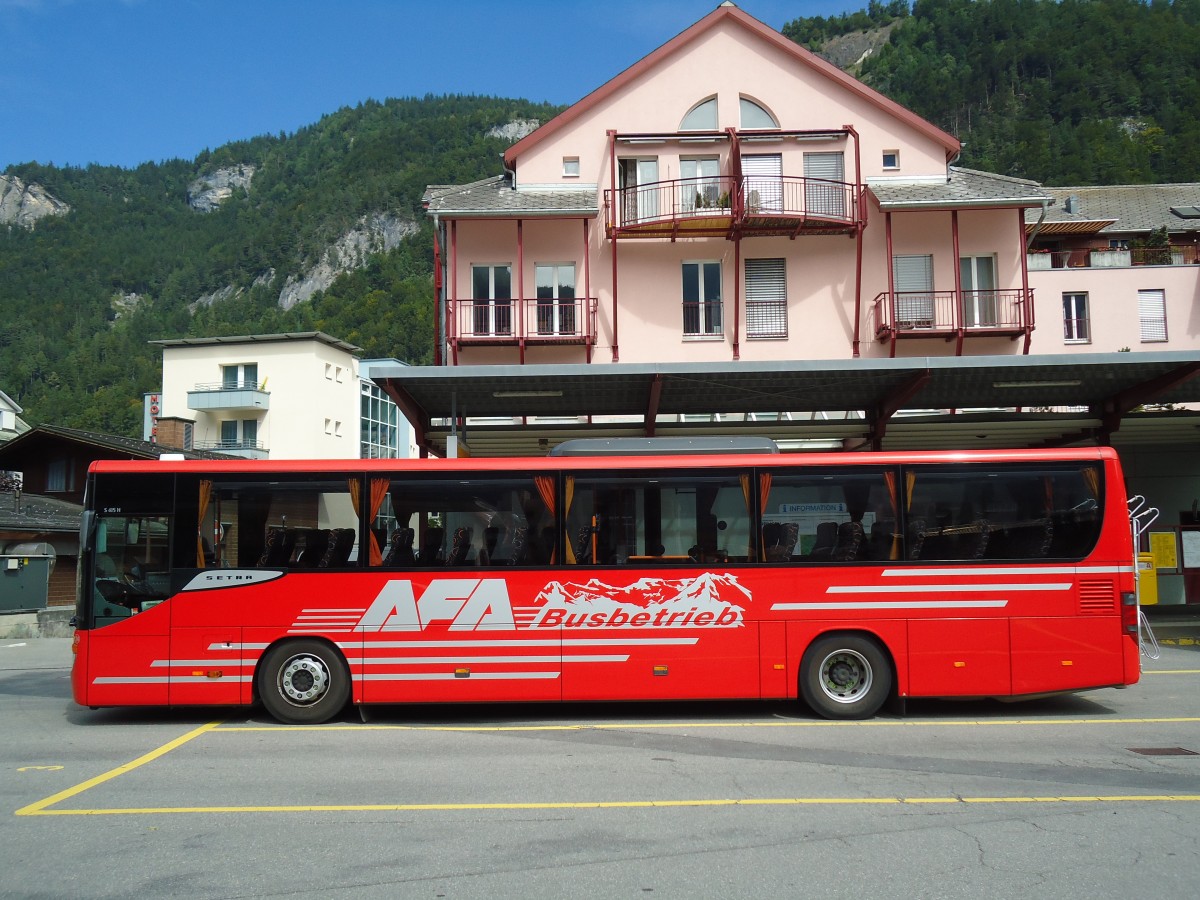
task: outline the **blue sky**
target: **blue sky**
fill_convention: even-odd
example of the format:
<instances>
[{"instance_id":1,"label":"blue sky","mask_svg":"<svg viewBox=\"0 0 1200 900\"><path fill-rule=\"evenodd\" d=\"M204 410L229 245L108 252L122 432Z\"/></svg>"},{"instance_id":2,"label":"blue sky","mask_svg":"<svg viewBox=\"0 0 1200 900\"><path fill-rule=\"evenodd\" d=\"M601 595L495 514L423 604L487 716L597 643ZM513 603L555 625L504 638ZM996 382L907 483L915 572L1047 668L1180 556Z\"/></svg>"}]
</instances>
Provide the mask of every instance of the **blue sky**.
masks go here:
<instances>
[{"instance_id":1,"label":"blue sky","mask_svg":"<svg viewBox=\"0 0 1200 900\"><path fill-rule=\"evenodd\" d=\"M177 157L191 159L204 149L265 133L292 132L339 108L369 99L448 93L484 94L570 104L715 9L720 0L518 0L514 2L475 0L0 0L0 172L13 163L33 161L63 165L107 164L127 167ZM867 0L740 0L740 7L776 29L794 18L864 9Z\"/></svg>"}]
</instances>

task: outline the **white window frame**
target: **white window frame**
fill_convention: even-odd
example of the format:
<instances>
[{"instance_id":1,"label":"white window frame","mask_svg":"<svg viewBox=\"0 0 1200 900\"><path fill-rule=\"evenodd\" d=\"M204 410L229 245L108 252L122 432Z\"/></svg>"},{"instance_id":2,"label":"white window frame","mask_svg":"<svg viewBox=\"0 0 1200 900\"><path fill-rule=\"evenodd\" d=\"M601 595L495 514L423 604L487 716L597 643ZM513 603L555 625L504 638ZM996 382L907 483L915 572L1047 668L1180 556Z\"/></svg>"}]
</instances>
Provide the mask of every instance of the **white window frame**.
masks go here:
<instances>
[{"instance_id":1,"label":"white window frame","mask_svg":"<svg viewBox=\"0 0 1200 900\"><path fill-rule=\"evenodd\" d=\"M1089 297L1088 292L1076 292L1062 292L1063 306L1064 342L1068 344L1091 344Z\"/></svg>"},{"instance_id":2,"label":"white window frame","mask_svg":"<svg viewBox=\"0 0 1200 900\"><path fill-rule=\"evenodd\" d=\"M961 283L961 309L963 326L970 328L996 327L999 323L999 300L997 282L997 259L994 254L986 255L976 256L963 256L959 259ZM991 286L979 286L990 273Z\"/></svg>"},{"instance_id":3,"label":"white window frame","mask_svg":"<svg viewBox=\"0 0 1200 900\"><path fill-rule=\"evenodd\" d=\"M511 262L483 262L471 264L471 303L470 334L477 335L508 336L513 334L513 267ZM508 297L496 297L496 273L501 270L508 270ZM480 270L486 270L488 274L488 297L476 297L476 273Z\"/></svg>"},{"instance_id":4,"label":"white window frame","mask_svg":"<svg viewBox=\"0 0 1200 900\"><path fill-rule=\"evenodd\" d=\"M900 151L897 149L886 149L882 151L881 163L883 171L894 171L900 169Z\"/></svg>"},{"instance_id":5,"label":"white window frame","mask_svg":"<svg viewBox=\"0 0 1200 900\"><path fill-rule=\"evenodd\" d=\"M258 390L258 362L243 363L221 364L221 382L224 389L229 390ZM228 377L232 374L233 378Z\"/></svg>"},{"instance_id":6,"label":"white window frame","mask_svg":"<svg viewBox=\"0 0 1200 900\"><path fill-rule=\"evenodd\" d=\"M562 176L566 178L580 178L580 158L577 156L567 156L563 158Z\"/></svg>"},{"instance_id":7,"label":"white window frame","mask_svg":"<svg viewBox=\"0 0 1200 900\"><path fill-rule=\"evenodd\" d=\"M712 340L723 339L723 263L719 260L702 259L698 260L684 260L681 265L683 316L683 336L689 340ZM716 266L718 273L718 296L715 300L707 297L705 273L708 266ZM687 297L687 278L686 271L689 266L697 267L696 279L697 297L693 299ZM696 330L689 330L689 314L695 316ZM695 311L690 313L691 304L695 306Z\"/></svg>"},{"instance_id":8,"label":"white window frame","mask_svg":"<svg viewBox=\"0 0 1200 900\"><path fill-rule=\"evenodd\" d=\"M547 262L535 263L536 320L534 324L537 335L578 335L580 326L579 318L581 311L576 303L577 297L576 266L573 262ZM570 273L570 296L564 296L564 288L568 286L562 276L568 269ZM543 297L543 275L550 275L549 292Z\"/></svg>"},{"instance_id":9,"label":"white window frame","mask_svg":"<svg viewBox=\"0 0 1200 900\"><path fill-rule=\"evenodd\" d=\"M681 212L696 215L707 215L709 210L717 208L720 201L720 158L716 156L705 156L701 157L681 157L680 162L681 183L680 188L679 207Z\"/></svg>"}]
</instances>

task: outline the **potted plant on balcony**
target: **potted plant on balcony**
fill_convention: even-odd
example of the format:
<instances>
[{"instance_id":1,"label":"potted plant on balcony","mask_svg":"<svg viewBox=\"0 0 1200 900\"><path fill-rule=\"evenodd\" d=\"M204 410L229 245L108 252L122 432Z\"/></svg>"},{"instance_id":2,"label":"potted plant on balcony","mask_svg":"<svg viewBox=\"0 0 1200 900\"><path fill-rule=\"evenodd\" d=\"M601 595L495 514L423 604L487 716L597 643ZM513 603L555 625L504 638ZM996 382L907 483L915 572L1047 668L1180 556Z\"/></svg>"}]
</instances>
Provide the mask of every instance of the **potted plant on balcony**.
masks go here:
<instances>
[{"instance_id":1,"label":"potted plant on balcony","mask_svg":"<svg viewBox=\"0 0 1200 900\"><path fill-rule=\"evenodd\" d=\"M1029 250L1027 254L1028 267L1032 270L1042 270L1052 268L1052 263L1051 250L1038 248Z\"/></svg>"}]
</instances>

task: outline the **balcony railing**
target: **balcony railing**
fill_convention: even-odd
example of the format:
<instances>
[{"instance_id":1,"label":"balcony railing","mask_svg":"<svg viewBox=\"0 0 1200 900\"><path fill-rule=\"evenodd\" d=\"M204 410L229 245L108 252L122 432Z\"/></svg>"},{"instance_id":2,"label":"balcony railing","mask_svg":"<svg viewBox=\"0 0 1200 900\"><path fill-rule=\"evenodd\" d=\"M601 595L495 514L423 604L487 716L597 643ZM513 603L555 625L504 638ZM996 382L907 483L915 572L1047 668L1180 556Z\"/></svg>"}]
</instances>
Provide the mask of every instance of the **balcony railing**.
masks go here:
<instances>
[{"instance_id":1,"label":"balcony railing","mask_svg":"<svg viewBox=\"0 0 1200 900\"><path fill-rule=\"evenodd\" d=\"M744 234L775 235L795 235L803 233L844 233L858 227L860 207L855 184L807 177L751 175L738 178L723 176L676 179L605 191L606 219L610 236L651 237L676 236L722 236L736 229Z\"/></svg>"},{"instance_id":2,"label":"balcony railing","mask_svg":"<svg viewBox=\"0 0 1200 900\"><path fill-rule=\"evenodd\" d=\"M1030 270L1076 268L1101 268L1167 265L1191 265L1200 262L1200 249L1193 245L1182 245L1165 248L1142 248L1120 249L1112 248L1033 252L1026 254Z\"/></svg>"},{"instance_id":3,"label":"balcony railing","mask_svg":"<svg viewBox=\"0 0 1200 900\"><path fill-rule=\"evenodd\" d=\"M449 301L450 338L457 346L474 345L594 345L596 337L597 298L531 299L533 298L489 300L462 299Z\"/></svg>"},{"instance_id":4,"label":"balcony railing","mask_svg":"<svg viewBox=\"0 0 1200 900\"><path fill-rule=\"evenodd\" d=\"M194 410L269 410L269 393L255 382L218 382L196 384L192 390L188 392L188 408Z\"/></svg>"},{"instance_id":5,"label":"balcony railing","mask_svg":"<svg viewBox=\"0 0 1200 900\"><path fill-rule=\"evenodd\" d=\"M249 459L268 459L268 451L263 442L259 441L239 440L219 441L194 442L193 449L214 451Z\"/></svg>"},{"instance_id":6,"label":"balcony railing","mask_svg":"<svg viewBox=\"0 0 1200 900\"><path fill-rule=\"evenodd\" d=\"M882 340L898 336L951 338L961 333L965 335L1001 335L1016 336L1024 333L1033 326L1032 291L1009 290L951 291L933 291L882 293L875 298L873 307L876 336Z\"/></svg>"}]
</instances>

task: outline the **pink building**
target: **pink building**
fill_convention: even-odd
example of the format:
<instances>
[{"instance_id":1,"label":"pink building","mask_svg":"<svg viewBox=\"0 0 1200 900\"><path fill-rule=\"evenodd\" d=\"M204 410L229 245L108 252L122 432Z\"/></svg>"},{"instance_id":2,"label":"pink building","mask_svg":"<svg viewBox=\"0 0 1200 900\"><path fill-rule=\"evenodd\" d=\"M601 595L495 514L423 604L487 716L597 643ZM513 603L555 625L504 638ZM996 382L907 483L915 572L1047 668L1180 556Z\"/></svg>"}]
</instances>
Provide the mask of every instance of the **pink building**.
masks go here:
<instances>
[{"instance_id":1,"label":"pink building","mask_svg":"<svg viewBox=\"0 0 1200 900\"><path fill-rule=\"evenodd\" d=\"M1122 349L1142 330L1138 313L1184 325L1196 291L1198 269L1120 277L1129 303L1086 302L1093 288L1052 275L1050 255L1025 254L1026 240L1065 236L1063 218L1079 220L1036 183L955 167L960 142L731 5L724 5L511 147L504 157L504 174L469 185L430 187L426 204L437 225L441 273L438 361L449 365L813 359L1050 353ZM1196 329L1147 329L1159 350L1197 347ZM1194 242L1177 261L1195 261ZM1105 271L1097 284L1113 285L1114 272ZM1092 230L1114 224L1102 215Z\"/></svg>"},{"instance_id":2,"label":"pink building","mask_svg":"<svg viewBox=\"0 0 1200 900\"><path fill-rule=\"evenodd\" d=\"M424 201L435 226L438 277L436 366L377 378L411 419L423 451L441 452L463 416L481 417L473 434L485 454L554 445L564 435L724 433L735 426L804 446L815 437L845 447L1022 446L1117 443L1132 489L1164 509L1164 528L1200 527L1192 498L1199 496L1200 344L1199 185L1051 189L1032 182L958 167L959 141L727 3L509 148L497 176L467 185L430 185ZM1200 601L1200 563L1191 590L1178 570L1169 592L1174 602ZM856 394L870 379L891 380L870 399Z\"/></svg>"}]
</instances>

